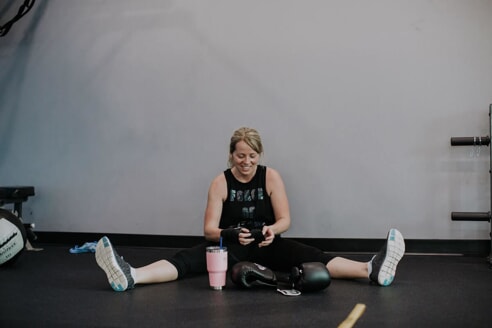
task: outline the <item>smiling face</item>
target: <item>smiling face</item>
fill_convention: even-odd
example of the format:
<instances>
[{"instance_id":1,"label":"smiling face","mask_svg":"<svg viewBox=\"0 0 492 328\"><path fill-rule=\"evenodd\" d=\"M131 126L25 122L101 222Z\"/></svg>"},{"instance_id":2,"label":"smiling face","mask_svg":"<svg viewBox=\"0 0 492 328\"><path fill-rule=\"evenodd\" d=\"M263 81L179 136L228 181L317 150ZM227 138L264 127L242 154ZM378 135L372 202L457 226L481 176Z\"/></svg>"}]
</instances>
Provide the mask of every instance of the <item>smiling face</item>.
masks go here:
<instances>
[{"instance_id":1,"label":"smiling face","mask_svg":"<svg viewBox=\"0 0 492 328\"><path fill-rule=\"evenodd\" d=\"M241 181L246 182L252 178L256 172L256 168L261 156L263 149L260 136L255 129L247 128L243 127L235 131L231 139L229 157L229 165L231 168L234 175Z\"/></svg>"},{"instance_id":2,"label":"smiling face","mask_svg":"<svg viewBox=\"0 0 492 328\"><path fill-rule=\"evenodd\" d=\"M233 172L239 180L244 180L249 181L253 177L256 172L256 168L260 158L260 154L254 150L244 141L239 141L236 145L234 152L231 155L231 161Z\"/></svg>"}]
</instances>

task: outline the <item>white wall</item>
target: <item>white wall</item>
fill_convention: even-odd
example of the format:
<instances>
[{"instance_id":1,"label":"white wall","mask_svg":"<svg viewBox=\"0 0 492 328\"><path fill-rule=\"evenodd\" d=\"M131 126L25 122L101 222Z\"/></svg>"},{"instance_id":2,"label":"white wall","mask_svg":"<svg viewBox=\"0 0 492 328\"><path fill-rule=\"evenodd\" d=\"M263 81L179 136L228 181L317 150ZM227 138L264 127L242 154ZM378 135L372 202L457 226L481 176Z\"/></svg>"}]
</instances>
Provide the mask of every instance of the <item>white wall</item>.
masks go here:
<instances>
[{"instance_id":1,"label":"white wall","mask_svg":"<svg viewBox=\"0 0 492 328\"><path fill-rule=\"evenodd\" d=\"M489 149L485 146L477 157L470 147L450 147L451 136L488 135L488 107L492 100L492 1L438 0L434 1L352 0L269 0L188 0L174 1L152 0L41 0L0 42L0 185L34 185L38 194L25 205L25 218L36 222L38 231L97 232L176 235L200 235L207 191L211 179L226 168L228 141L233 130L243 125L256 127L262 135L266 151L263 163L277 168L284 177L290 199L293 225L287 236L331 238L382 238L390 226L399 227L407 238L428 239L488 239L490 226L487 222L451 222L450 211L490 211Z\"/></svg>"}]
</instances>

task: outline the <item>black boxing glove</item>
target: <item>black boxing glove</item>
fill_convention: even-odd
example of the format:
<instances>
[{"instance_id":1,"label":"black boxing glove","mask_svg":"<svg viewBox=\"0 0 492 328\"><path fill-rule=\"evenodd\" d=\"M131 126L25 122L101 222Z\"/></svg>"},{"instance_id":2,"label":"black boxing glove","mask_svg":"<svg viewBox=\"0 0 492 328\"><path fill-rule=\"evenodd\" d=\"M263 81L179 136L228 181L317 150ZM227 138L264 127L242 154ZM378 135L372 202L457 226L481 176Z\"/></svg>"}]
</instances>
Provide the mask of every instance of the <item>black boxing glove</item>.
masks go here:
<instances>
[{"instance_id":1,"label":"black boxing glove","mask_svg":"<svg viewBox=\"0 0 492 328\"><path fill-rule=\"evenodd\" d=\"M311 292L323 290L329 286L331 282L331 278L328 270L324 264L320 262L307 262L309 263L304 263L297 267L292 268L291 277L294 288L302 292Z\"/></svg>"},{"instance_id":2,"label":"black boxing glove","mask_svg":"<svg viewBox=\"0 0 492 328\"><path fill-rule=\"evenodd\" d=\"M229 228L221 230L220 236L222 237L224 241L231 243L238 244L239 242L239 235L241 231L241 228L239 227L237 228Z\"/></svg>"},{"instance_id":3,"label":"black boxing glove","mask_svg":"<svg viewBox=\"0 0 492 328\"><path fill-rule=\"evenodd\" d=\"M277 279L275 273L270 269L255 263L243 261L244 262L240 262L233 266L230 273L231 279L234 283L241 287L246 288L250 288L256 284L264 284L272 286L277 286Z\"/></svg>"}]
</instances>

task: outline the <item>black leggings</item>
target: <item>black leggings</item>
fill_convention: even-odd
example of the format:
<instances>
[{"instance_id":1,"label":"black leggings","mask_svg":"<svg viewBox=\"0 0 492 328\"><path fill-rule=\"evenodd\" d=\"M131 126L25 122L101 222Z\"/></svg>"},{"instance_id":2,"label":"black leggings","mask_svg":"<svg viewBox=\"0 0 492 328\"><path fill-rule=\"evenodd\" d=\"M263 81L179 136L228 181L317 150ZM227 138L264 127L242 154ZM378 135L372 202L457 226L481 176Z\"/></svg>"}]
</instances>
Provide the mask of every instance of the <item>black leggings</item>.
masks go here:
<instances>
[{"instance_id":1,"label":"black leggings","mask_svg":"<svg viewBox=\"0 0 492 328\"><path fill-rule=\"evenodd\" d=\"M285 239L277 235L272 244L268 246L260 248L256 245L243 246L238 244L227 245L228 251L228 264L229 268L241 261L249 261L257 263L276 271L288 271L294 266L298 266L303 263L308 262L321 262L326 265L334 257L317 248L306 245L293 240ZM210 242L206 242L194 247L182 250L177 253L171 258L167 260L176 267L178 272L178 279L182 278L189 274L206 273L206 247L211 246L217 246L217 243Z\"/></svg>"}]
</instances>

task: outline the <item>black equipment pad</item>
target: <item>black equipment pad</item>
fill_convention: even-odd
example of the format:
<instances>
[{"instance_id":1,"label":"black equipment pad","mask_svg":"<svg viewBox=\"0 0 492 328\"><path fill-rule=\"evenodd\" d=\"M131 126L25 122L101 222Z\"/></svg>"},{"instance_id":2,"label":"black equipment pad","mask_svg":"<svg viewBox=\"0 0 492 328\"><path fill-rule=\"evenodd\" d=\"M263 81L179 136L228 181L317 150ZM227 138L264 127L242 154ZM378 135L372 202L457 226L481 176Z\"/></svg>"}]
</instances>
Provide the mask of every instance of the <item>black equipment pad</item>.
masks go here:
<instances>
[{"instance_id":1,"label":"black equipment pad","mask_svg":"<svg viewBox=\"0 0 492 328\"><path fill-rule=\"evenodd\" d=\"M28 197L35 195L34 186L12 186L10 187L0 187L0 203L9 203L22 201L26 201Z\"/></svg>"}]
</instances>

